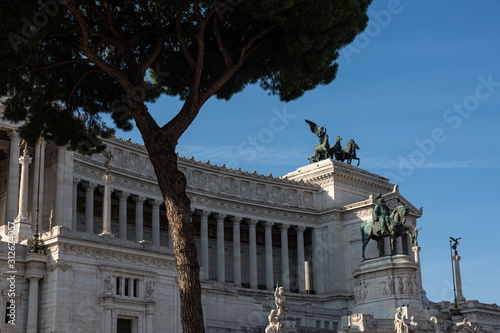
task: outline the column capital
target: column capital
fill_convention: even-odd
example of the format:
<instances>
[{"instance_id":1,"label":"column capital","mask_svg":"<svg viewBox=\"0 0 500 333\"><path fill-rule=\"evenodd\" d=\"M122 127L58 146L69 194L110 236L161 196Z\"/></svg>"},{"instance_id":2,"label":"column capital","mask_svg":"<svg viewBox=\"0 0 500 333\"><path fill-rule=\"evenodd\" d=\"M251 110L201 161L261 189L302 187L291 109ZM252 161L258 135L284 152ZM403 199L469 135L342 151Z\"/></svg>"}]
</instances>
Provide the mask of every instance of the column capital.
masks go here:
<instances>
[{"instance_id":1,"label":"column capital","mask_svg":"<svg viewBox=\"0 0 500 333\"><path fill-rule=\"evenodd\" d=\"M20 136L18 132L17 131L17 130L12 129L14 130L8 131L7 132L7 133L9 137L12 141L15 140L20 140Z\"/></svg>"},{"instance_id":2,"label":"column capital","mask_svg":"<svg viewBox=\"0 0 500 333\"><path fill-rule=\"evenodd\" d=\"M419 252L421 249L421 247L419 246L413 246L412 249L413 252Z\"/></svg>"},{"instance_id":3,"label":"column capital","mask_svg":"<svg viewBox=\"0 0 500 333\"><path fill-rule=\"evenodd\" d=\"M264 223L265 229L270 229L274 226L274 222L269 221L265 221Z\"/></svg>"},{"instance_id":4,"label":"column capital","mask_svg":"<svg viewBox=\"0 0 500 333\"><path fill-rule=\"evenodd\" d=\"M213 213L214 217L218 220L217 221L221 220L223 221L227 215L222 213Z\"/></svg>"},{"instance_id":5,"label":"column capital","mask_svg":"<svg viewBox=\"0 0 500 333\"><path fill-rule=\"evenodd\" d=\"M117 192L117 197L118 195L119 200L127 200L130 195L130 193L122 191L118 191L120 192Z\"/></svg>"},{"instance_id":6,"label":"column capital","mask_svg":"<svg viewBox=\"0 0 500 333\"><path fill-rule=\"evenodd\" d=\"M147 198L143 196L137 195L133 195L133 199L136 204L143 204L146 200Z\"/></svg>"},{"instance_id":7,"label":"column capital","mask_svg":"<svg viewBox=\"0 0 500 333\"><path fill-rule=\"evenodd\" d=\"M461 260L461 257L457 254L453 256L453 260L457 261Z\"/></svg>"},{"instance_id":8,"label":"column capital","mask_svg":"<svg viewBox=\"0 0 500 333\"><path fill-rule=\"evenodd\" d=\"M102 177L102 181L103 180L105 185L110 185L111 183L114 179L114 178L111 174L107 173Z\"/></svg>"},{"instance_id":9,"label":"column capital","mask_svg":"<svg viewBox=\"0 0 500 333\"><path fill-rule=\"evenodd\" d=\"M304 226L303 226L297 225L299 226L295 226L295 228L298 234L299 233L303 233L305 231L306 227Z\"/></svg>"},{"instance_id":10,"label":"column capital","mask_svg":"<svg viewBox=\"0 0 500 333\"><path fill-rule=\"evenodd\" d=\"M286 231L290 228L290 224L286 223L281 223L280 226L281 231Z\"/></svg>"},{"instance_id":11,"label":"column capital","mask_svg":"<svg viewBox=\"0 0 500 333\"><path fill-rule=\"evenodd\" d=\"M255 227L258 222L258 220L256 219L248 219L247 223L249 226L250 227Z\"/></svg>"},{"instance_id":12,"label":"column capital","mask_svg":"<svg viewBox=\"0 0 500 333\"><path fill-rule=\"evenodd\" d=\"M94 191L97 186L97 184L92 182L86 181L88 182L84 182L83 185L86 191Z\"/></svg>"},{"instance_id":13,"label":"column capital","mask_svg":"<svg viewBox=\"0 0 500 333\"><path fill-rule=\"evenodd\" d=\"M229 217L230 221L234 224L232 225L240 225L240 224L242 220L242 218L238 216L231 216Z\"/></svg>"},{"instance_id":14,"label":"column capital","mask_svg":"<svg viewBox=\"0 0 500 333\"><path fill-rule=\"evenodd\" d=\"M28 154L26 150L19 158L19 164L23 165L27 165L31 163L32 161L32 159Z\"/></svg>"},{"instance_id":15,"label":"column capital","mask_svg":"<svg viewBox=\"0 0 500 333\"><path fill-rule=\"evenodd\" d=\"M79 179L75 177L74 179L73 177L73 186L76 186L74 187L78 186L79 182L80 184L81 179Z\"/></svg>"},{"instance_id":16,"label":"column capital","mask_svg":"<svg viewBox=\"0 0 500 333\"><path fill-rule=\"evenodd\" d=\"M159 208L163 202L162 200L152 199L150 199L148 200L150 204L152 207L153 208Z\"/></svg>"},{"instance_id":17,"label":"column capital","mask_svg":"<svg viewBox=\"0 0 500 333\"><path fill-rule=\"evenodd\" d=\"M210 212L209 211L197 209L196 211L197 211L199 216L201 217L199 218L205 218L206 220L210 214Z\"/></svg>"}]
</instances>

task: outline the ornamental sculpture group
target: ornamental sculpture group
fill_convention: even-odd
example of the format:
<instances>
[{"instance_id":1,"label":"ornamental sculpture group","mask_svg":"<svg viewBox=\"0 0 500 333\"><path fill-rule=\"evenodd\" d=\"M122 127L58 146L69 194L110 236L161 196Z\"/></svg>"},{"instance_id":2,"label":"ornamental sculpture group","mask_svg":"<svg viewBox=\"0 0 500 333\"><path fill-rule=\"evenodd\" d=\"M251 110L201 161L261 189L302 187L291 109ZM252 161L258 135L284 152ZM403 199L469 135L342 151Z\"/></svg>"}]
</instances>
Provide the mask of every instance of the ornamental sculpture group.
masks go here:
<instances>
[{"instance_id":1,"label":"ornamental sculpture group","mask_svg":"<svg viewBox=\"0 0 500 333\"><path fill-rule=\"evenodd\" d=\"M396 238L404 235L408 235L412 243L416 242L417 229L414 230L415 238L412 234L405 226L406 218L409 212L409 207L401 205L397 207L391 212L385 203L385 201L381 194L377 194L374 198L378 201L373 210L373 221L367 222L363 222L361 226L362 248L362 254L363 260L366 260L365 255L365 249L369 241L372 239L377 242L377 248L379 252L379 256L383 256L383 237L390 237L391 256L396 254Z\"/></svg>"},{"instance_id":2,"label":"ornamental sculpture group","mask_svg":"<svg viewBox=\"0 0 500 333\"><path fill-rule=\"evenodd\" d=\"M342 138L338 135L334 145L330 147L329 138L326 132L326 126L322 126L318 127L315 123L308 120L305 120L310 126L311 131L318 136L320 143L314 146L314 154L308 159L310 163L313 163L330 158L331 159L335 158L335 160L351 164L352 160L354 159L358 161L357 166L359 166L360 160L356 155L356 150L360 149L353 139L349 140L345 148L342 148L341 143Z\"/></svg>"},{"instance_id":3,"label":"ornamental sculpture group","mask_svg":"<svg viewBox=\"0 0 500 333\"><path fill-rule=\"evenodd\" d=\"M268 317L269 323L265 330L265 333L293 333L297 332L294 320L286 317L288 311L290 307L288 302L286 300L283 287L277 287L274 294L276 309L273 309Z\"/></svg>"}]
</instances>

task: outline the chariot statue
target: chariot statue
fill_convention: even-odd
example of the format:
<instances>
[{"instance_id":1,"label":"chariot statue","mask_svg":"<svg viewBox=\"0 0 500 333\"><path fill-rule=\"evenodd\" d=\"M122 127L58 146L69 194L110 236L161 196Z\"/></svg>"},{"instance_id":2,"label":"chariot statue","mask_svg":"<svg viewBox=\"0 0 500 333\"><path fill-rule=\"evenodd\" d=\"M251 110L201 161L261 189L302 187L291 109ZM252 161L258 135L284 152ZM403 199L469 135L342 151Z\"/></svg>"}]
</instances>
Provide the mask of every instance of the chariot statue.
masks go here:
<instances>
[{"instance_id":1,"label":"chariot statue","mask_svg":"<svg viewBox=\"0 0 500 333\"><path fill-rule=\"evenodd\" d=\"M391 256L396 254L396 238L403 235L408 235L412 243L414 243L413 236L407 227L405 226L406 218L409 212L409 207L401 205L397 207L391 212L385 203L385 201L381 194L377 194L375 197L378 201L373 210L373 221L367 222L363 222L361 226L362 246L362 257L365 261L365 249L368 243L372 239L377 241L377 248L379 252L379 256L383 256L383 237L390 237Z\"/></svg>"},{"instance_id":2,"label":"chariot statue","mask_svg":"<svg viewBox=\"0 0 500 333\"><path fill-rule=\"evenodd\" d=\"M357 165L359 166L360 160L356 155L356 150L361 148L355 143L353 139L349 140L346 147L342 149L341 142L342 138L338 135L334 145L330 147L329 141L329 137L326 132L326 125L318 127L315 123L306 119L305 121L309 124L312 133L318 136L320 142L314 146L314 154L308 158L309 162L313 163L330 158L331 159L335 158L335 160L343 162L345 161L350 165L353 159L358 161Z\"/></svg>"}]
</instances>

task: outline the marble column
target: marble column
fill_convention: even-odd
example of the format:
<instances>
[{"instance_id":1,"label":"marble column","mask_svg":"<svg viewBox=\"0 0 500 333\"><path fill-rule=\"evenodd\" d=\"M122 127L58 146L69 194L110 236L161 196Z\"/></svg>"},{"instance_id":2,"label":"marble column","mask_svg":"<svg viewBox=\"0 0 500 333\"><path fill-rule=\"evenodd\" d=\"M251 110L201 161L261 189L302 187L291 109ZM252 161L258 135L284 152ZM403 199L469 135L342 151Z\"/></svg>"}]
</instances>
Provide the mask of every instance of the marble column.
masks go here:
<instances>
[{"instance_id":1,"label":"marble column","mask_svg":"<svg viewBox=\"0 0 500 333\"><path fill-rule=\"evenodd\" d=\"M397 254L401 254L405 253L403 251L403 236L402 238L401 236L396 238L397 243L396 244L396 250Z\"/></svg>"},{"instance_id":2,"label":"marble column","mask_svg":"<svg viewBox=\"0 0 500 333\"><path fill-rule=\"evenodd\" d=\"M417 245L412 247L412 250L414 254L414 261L417 265L417 270L416 275L419 292L423 290L422 281L421 271L421 267L419 257L419 253L421 249L421 247Z\"/></svg>"},{"instance_id":3,"label":"marble column","mask_svg":"<svg viewBox=\"0 0 500 333\"><path fill-rule=\"evenodd\" d=\"M135 218L135 231L136 235L135 239L136 241L140 241L144 240L143 233L143 205L146 198L142 196L135 196L134 200L135 200L136 205Z\"/></svg>"},{"instance_id":4,"label":"marble column","mask_svg":"<svg viewBox=\"0 0 500 333\"><path fill-rule=\"evenodd\" d=\"M47 255L31 253L26 255L25 259L26 263L26 277L29 281L28 307L27 312L26 333L38 333L37 323L38 325L38 311L39 289L39 280L44 277L46 266L46 262L49 260Z\"/></svg>"},{"instance_id":5,"label":"marble column","mask_svg":"<svg viewBox=\"0 0 500 333\"><path fill-rule=\"evenodd\" d=\"M113 302L112 298L108 297L107 296L104 300L104 332L112 332L112 312L113 306L112 302Z\"/></svg>"},{"instance_id":6,"label":"marble column","mask_svg":"<svg viewBox=\"0 0 500 333\"><path fill-rule=\"evenodd\" d=\"M306 227L303 226L296 226L297 238L297 267L298 273L297 271L298 281L298 288L300 293L304 293L306 289L305 288L305 264L304 241L304 237L303 233Z\"/></svg>"},{"instance_id":7,"label":"marble column","mask_svg":"<svg viewBox=\"0 0 500 333\"><path fill-rule=\"evenodd\" d=\"M113 176L107 172L102 178L105 184L104 188L103 201L103 227L102 234L107 234L112 235L111 226L111 183L113 180Z\"/></svg>"},{"instance_id":8,"label":"marble column","mask_svg":"<svg viewBox=\"0 0 500 333\"><path fill-rule=\"evenodd\" d=\"M38 196L39 226L39 230L40 230L43 213L44 182L45 151L46 141L41 140L36 144L35 154L34 175L33 179L32 194L32 222L33 230L35 224L37 205L37 194ZM39 191L37 190L39 185Z\"/></svg>"},{"instance_id":9,"label":"marble column","mask_svg":"<svg viewBox=\"0 0 500 333\"><path fill-rule=\"evenodd\" d=\"M93 233L94 211L94 191L96 187L96 184L89 182L88 182L84 184L84 187L86 191L85 212L85 232L92 234Z\"/></svg>"},{"instance_id":10,"label":"marble column","mask_svg":"<svg viewBox=\"0 0 500 333\"><path fill-rule=\"evenodd\" d=\"M267 221L265 224L265 243L266 277L266 290L274 290L273 265L273 259L272 236L272 227L275 223Z\"/></svg>"},{"instance_id":11,"label":"marble column","mask_svg":"<svg viewBox=\"0 0 500 333\"><path fill-rule=\"evenodd\" d=\"M155 245L159 246L160 244L160 215L159 208L163 201L159 200L150 200L150 203L152 207L152 241L153 245Z\"/></svg>"},{"instance_id":12,"label":"marble column","mask_svg":"<svg viewBox=\"0 0 500 333\"><path fill-rule=\"evenodd\" d=\"M316 293L321 293L325 291L325 264L324 266L326 256L325 253L325 244L322 235L323 235L322 228L312 228L312 248L313 252L312 265L312 272L313 288Z\"/></svg>"},{"instance_id":13,"label":"marble column","mask_svg":"<svg viewBox=\"0 0 500 333\"><path fill-rule=\"evenodd\" d=\"M16 221L24 222L28 222L28 199L29 189L28 189L29 165L33 159L28 155L28 151L29 150L25 149L22 156L18 158L21 165L20 188L19 194L18 213L17 218L16 216Z\"/></svg>"},{"instance_id":14,"label":"marble column","mask_svg":"<svg viewBox=\"0 0 500 333\"><path fill-rule=\"evenodd\" d=\"M29 280L29 295L27 324L27 333L37 333L37 325L38 303L38 299L39 283L40 277L30 277Z\"/></svg>"},{"instance_id":15,"label":"marble column","mask_svg":"<svg viewBox=\"0 0 500 333\"><path fill-rule=\"evenodd\" d=\"M73 181L73 185L72 206L72 230L77 230L77 204L78 186L79 182L80 184L80 179L74 178ZM42 211L40 207L39 216L39 223L40 223L42 215ZM41 207L42 206L42 201L40 201L40 205Z\"/></svg>"},{"instance_id":16,"label":"marble column","mask_svg":"<svg viewBox=\"0 0 500 333\"><path fill-rule=\"evenodd\" d=\"M208 235L208 217L210 214L210 212L204 211L200 211L199 213L201 220L201 265L204 271L204 276L205 280L209 280L209 258Z\"/></svg>"},{"instance_id":17,"label":"marble column","mask_svg":"<svg viewBox=\"0 0 500 333\"><path fill-rule=\"evenodd\" d=\"M225 263L224 258L225 260L224 241L224 220L226 215L220 213L216 213L215 216L217 220L217 280L220 282L225 282Z\"/></svg>"},{"instance_id":18,"label":"marble column","mask_svg":"<svg viewBox=\"0 0 500 333\"><path fill-rule=\"evenodd\" d=\"M250 286L253 290L258 288L258 280L257 282L258 277L257 272L257 257L256 234L256 225L258 221L255 219L248 220L249 232L249 257L250 279Z\"/></svg>"},{"instance_id":19,"label":"marble column","mask_svg":"<svg viewBox=\"0 0 500 333\"><path fill-rule=\"evenodd\" d=\"M126 192L121 192L118 194L119 200L119 238L122 239L127 239L127 201L130 194Z\"/></svg>"},{"instance_id":20,"label":"marble column","mask_svg":"<svg viewBox=\"0 0 500 333\"><path fill-rule=\"evenodd\" d=\"M154 321L154 305L152 304L147 304L146 307L146 313L145 311L146 319L146 326L145 333L153 333L154 331L154 325L153 327Z\"/></svg>"},{"instance_id":21,"label":"marble column","mask_svg":"<svg viewBox=\"0 0 500 333\"><path fill-rule=\"evenodd\" d=\"M390 237L383 237L383 245L384 255L386 256L391 255L391 250Z\"/></svg>"},{"instance_id":22,"label":"marble column","mask_svg":"<svg viewBox=\"0 0 500 333\"><path fill-rule=\"evenodd\" d=\"M282 285L285 291L290 291L289 270L289 266L288 243L288 230L290 226L289 224L280 224L281 234L281 256L282 278Z\"/></svg>"},{"instance_id":23,"label":"marble column","mask_svg":"<svg viewBox=\"0 0 500 333\"><path fill-rule=\"evenodd\" d=\"M234 284L239 287L241 286L241 254L240 231L240 227L241 217L232 217L231 220L233 224L233 276Z\"/></svg>"},{"instance_id":24,"label":"marble column","mask_svg":"<svg viewBox=\"0 0 500 333\"><path fill-rule=\"evenodd\" d=\"M8 132L8 134L11 140L10 148L9 171L8 170L7 189L6 208L5 225L8 221L12 222L16 217L18 213L17 206L18 202L19 190L19 179L20 171L19 164L20 150L19 146L20 138L17 132L13 130L14 131Z\"/></svg>"},{"instance_id":25,"label":"marble column","mask_svg":"<svg viewBox=\"0 0 500 333\"><path fill-rule=\"evenodd\" d=\"M453 260L455 264L455 277L456 285L457 301L460 302L465 302L466 300L463 295L462 288L461 276L459 262L461 258L457 253L456 251L454 257L453 255Z\"/></svg>"}]
</instances>

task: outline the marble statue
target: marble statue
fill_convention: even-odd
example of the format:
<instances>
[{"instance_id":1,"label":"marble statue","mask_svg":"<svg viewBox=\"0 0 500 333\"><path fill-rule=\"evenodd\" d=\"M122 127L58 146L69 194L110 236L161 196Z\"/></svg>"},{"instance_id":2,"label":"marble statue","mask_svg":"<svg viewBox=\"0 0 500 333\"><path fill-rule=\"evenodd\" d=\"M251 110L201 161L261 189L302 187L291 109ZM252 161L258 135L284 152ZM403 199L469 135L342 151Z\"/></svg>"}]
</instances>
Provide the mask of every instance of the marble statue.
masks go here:
<instances>
[{"instance_id":1,"label":"marble statue","mask_svg":"<svg viewBox=\"0 0 500 333\"><path fill-rule=\"evenodd\" d=\"M405 321L406 317L402 312L402 308L398 306L394 321L395 331L398 333L408 333L409 329L408 325Z\"/></svg>"},{"instance_id":2,"label":"marble statue","mask_svg":"<svg viewBox=\"0 0 500 333\"><path fill-rule=\"evenodd\" d=\"M283 287L276 287L274 295L276 308L272 310L268 318L269 323L265 330L266 333L290 333L297 332L295 325L295 322L286 316L290 306L285 297Z\"/></svg>"}]
</instances>

